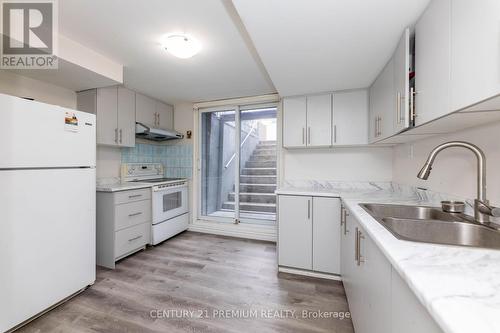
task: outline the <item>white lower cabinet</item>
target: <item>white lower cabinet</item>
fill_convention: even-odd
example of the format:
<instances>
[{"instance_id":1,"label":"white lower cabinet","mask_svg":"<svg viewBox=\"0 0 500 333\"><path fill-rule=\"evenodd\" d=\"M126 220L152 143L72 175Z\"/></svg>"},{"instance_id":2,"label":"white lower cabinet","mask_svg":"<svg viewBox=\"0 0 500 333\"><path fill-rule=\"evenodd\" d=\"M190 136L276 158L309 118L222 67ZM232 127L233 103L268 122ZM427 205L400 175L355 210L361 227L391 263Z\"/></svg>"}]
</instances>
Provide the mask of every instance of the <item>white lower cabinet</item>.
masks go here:
<instances>
[{"instance_id":1,"label":"white lower cabinet","mask_svg":"<svg viewBox=\"0 0 500 333\"><path fill-rule=\"evenodd\" d=\"M312 204L312 197L292 196L279 196L279 265L296 268L312 270L312 218L311 214Z\"/></svg>"},{"instance_id":2,"label":"white lower cabinet","mask_svg":"<svg viewBox=\"0 0 500 333\"><path fill-rule=\"evenodd\" d=\"M96 261L99 266L110 268L115 268L115 262L129 255L142 249L151 242L152 209L151 204L151 188L116 192L97 192L97 199L96 252L97 256Z\"/></svg>"},{"instance_id":3,"label":"white lower cabinet","mask_svg":"<svg viewBox=\"0 0 500 333\"><path fill-rule=\"evenodd\" d=\"M279 236L278 243L278 257L279 265L285 267L331 274L340 274L340 232L339 228L340 206L340 200L335 198L283 195L278 195Z\"/></svg>"},{"instance_id":4,"label":"white lower cabinet","mask_svg":"<svg viewBox=\"0 0 500 333\"><path fill-rule=\"evenodd\" d=\"M430 316L426 309L422 306L406 284L399 276L385 256L374 242L367 234L355 218L346 210L342 208L341 229L341 274L346 293L353 322L356 333L410 333L414 332L443 333Z\"/></svg>"}]
</instances>

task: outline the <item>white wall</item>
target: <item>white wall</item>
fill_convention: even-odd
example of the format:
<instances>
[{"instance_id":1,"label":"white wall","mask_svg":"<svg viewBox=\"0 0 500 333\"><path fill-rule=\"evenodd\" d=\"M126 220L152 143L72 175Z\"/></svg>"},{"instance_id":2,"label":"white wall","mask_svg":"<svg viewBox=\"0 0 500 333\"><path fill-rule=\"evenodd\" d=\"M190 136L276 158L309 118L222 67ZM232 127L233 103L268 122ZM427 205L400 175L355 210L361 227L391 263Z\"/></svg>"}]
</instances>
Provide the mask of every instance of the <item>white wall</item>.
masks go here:
<instances>
[{"instance_id":1,"label":"white wall","mask_svg":"<svg viewBox=\"0 0 500 333\"><path fill-rule=\"evenodd\" d=\"M19 75L5 70L0 70L0 92L6 94L21 97L28 97L46 103L53 104L75 109L76 107L76 93L71 90L44 82Z\"/></svg>"},{"instance_id":2,"label":"white wall","mask_svg":"<svg viewBox=\"0 0 500 333\"><path fill-rule=\"evenodd\" d=\"M282 162L282 168L283 172L282 179L287 180L326 180L349 181L391 181L392 177L392 148L371 148L340 148L318 149L303 149L287 150L283 149Z\"/></svg>"},{"instance_id":3,"label":"white wall","mask_svg":"<svg viewBox=\"0 0 500 333\"><path fill-rule=\"evenodd\" d=\"M96 157L97 161L96 172L97 178L111 178L120 177L121 155L121 149L119 148L113 147L97 146L97 155Z\"/></svg>"},{"instance_id":4,"label":"white wall","mask_svg":"<svg viewBox=\"0 0 500 333\"><path fill-rule=\"evenodd\" d=\"M175 140L171 143L178 144L194 144L194 136L195 132L194 123L194 116L193 103L186 102L184 103L179 103L174 105L174 129L184 135L184 139L180 140ZM186 138L186 132L191 129L192 135L191 139Z\"/></svg>"},{"instance_id":5,"label":"white wall","mask_svg":"<svg viewBox=\"0 0 500 333\"><path fill-rule=\"evenodd\" d=\"M395 147L393 165L394 181L400 183L422 187L438 192L447 193L461 197L471 199L476 198L477 189L476 182L477 165L475 156L469 151L459 148L451 148L441 152L436 159L430 176L427 181L418 179L416 175L424 163L430 151L439 144L453 140L468 141L480 147L485 153L487 161L487 194L491 202L496 205L500 205L500 122L475 128L443 136L435 137Z\"/></svg>"}]
</instances>

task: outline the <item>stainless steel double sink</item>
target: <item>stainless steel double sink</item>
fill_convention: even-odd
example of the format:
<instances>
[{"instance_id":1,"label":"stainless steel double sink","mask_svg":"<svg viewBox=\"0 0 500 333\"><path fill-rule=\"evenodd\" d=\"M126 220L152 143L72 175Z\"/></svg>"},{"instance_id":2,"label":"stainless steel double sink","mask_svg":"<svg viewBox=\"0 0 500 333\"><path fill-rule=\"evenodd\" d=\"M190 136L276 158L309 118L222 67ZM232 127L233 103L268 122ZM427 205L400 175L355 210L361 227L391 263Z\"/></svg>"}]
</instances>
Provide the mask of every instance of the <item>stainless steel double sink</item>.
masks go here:
<instances>
[{"instance_id":1,"label":"stainless steel double sink","mask_svg":"<svg viewBox=\"0 0 500 333\"><path fill-rule=\"evenodd\" d=\"M496 249L500 249L500 232L497 225L492 223L485 225L474 222L472 218L463 214L447 213L435 207L419 206L365 203L359 205L365 210L398 239L420 242L463 246Z\"/></svg>"}]
</instances>

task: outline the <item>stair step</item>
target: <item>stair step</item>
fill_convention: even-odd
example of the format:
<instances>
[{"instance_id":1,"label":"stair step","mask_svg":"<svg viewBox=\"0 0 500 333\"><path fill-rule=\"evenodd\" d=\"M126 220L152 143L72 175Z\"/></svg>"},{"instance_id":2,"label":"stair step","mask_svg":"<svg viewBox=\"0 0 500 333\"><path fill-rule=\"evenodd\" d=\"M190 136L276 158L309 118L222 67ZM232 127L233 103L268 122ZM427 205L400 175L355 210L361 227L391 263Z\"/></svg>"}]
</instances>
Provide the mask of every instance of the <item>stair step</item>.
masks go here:
<instances>
[{"instance_id":1,"label":"stair step","mask_svg":"<svg viewBox=\"0 0 500 333\"><path fill-rule=\"evenodd\" d=\"M276 149L255 149L253 152L252 156L271 156L276 157Z\"/></svg>"},{"instance_id":2,"label":"stair step","mask_svg":"<svg viewBox=\"0 0 500 333\"><path fill-rule=\"evenodd\" d=\"M256 147L258 149L276 149L277 145L275 144L257 144Z\"/></svg>"},{"instance_id":3,"label":"stair step","mask_svg":"<svg viewBox=\"0 0 500 333\"><path fill-rule=\"evenodd\" d=\"M239 204L240 210L244 211L257 212L262 212L275 213L276 211L276 204L272 203L258 203L240 202ZM228 201L229 202L224 202L222 206L223 209L233 209L234 211L235 204L234 202Z\"/></svg>"},{"instance_id":4,"label":"stair step","mask_svg":"<svg viewBox=\"0 0 500 333\"><path fill-rule=\"evenodd\" d=\"M246 162L245 167L248 168L276 168L276 160L268 161L254 161L250 160Z\"/></svg>"},{"instance_id":5,"label":"stair step","mask_svg":"<svg viewBox=\"0 0 500 333\"><path fill-rule=\"evenodd\" d=\"M272 168L243 168L241 172L242 175L275 175L277 174L277 170L274 166L274 168L270 167Z\"/></svg>"},{"instance_id":6,"label":"stair step","mask_svg":"<svg viewBox=\"0 0 500 333\"><path fill-rule=\"evenodd\" d=\"M240 202L262 203L276 203L276 195L273 193L241 193L240 191ZM235 200L235 192L231 192L228 196L228 200L234 202Z\"/></svg>"},{"instance_id":7,"label":"stair step","mask_svg":"<svg viewBox=\"0 0 500 333\"><path fill-rule=\"evenodd\" d=\"M257 184L276 184L278 178L274 175L241 175L240 178L240 183Z\"/></svg>"},{"instance_id":8,"label":"stair step","mask_svg":"<svg viewBox=\"0 0 500 333\"><path fill-rule=\"evenodd\" d=\"M276 156L274 155L251 155L248 161L258 161L256 162L262 161L260 162L269 161L276 161Z\"/></svg>"},{"instance_id":9,"label":"stair step","mask_svg":"<svg viewBox=\"0 0 500 333\"><path fill-rule=\"evenodd\" d=\"M276 189L276 184L255 184L241 183L240 186L240 192L249 193L273 193Z\"/></svg>"}]
</instances>

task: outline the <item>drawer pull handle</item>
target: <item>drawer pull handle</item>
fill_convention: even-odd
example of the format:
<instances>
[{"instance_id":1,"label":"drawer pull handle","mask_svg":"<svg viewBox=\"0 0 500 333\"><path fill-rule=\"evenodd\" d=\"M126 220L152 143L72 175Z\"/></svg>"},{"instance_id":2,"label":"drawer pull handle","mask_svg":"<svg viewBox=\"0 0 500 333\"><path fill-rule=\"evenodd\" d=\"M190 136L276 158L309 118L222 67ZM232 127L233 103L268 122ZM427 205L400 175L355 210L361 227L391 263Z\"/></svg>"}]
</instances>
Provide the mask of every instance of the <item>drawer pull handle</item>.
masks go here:
<instances>
[{"instance_id":1,"label":"drawer pull handle","mask_svg":"<svg viewBox=\"0 0 500 333\"><path fill-rule=\"evenodd\" d=\"M139 236L132 238L127 241L131 242L137 240L143 237L144 236L140 235Z\"/></svg>"},{"instance_id":2,"label":"drawer pull handle","mask_svg":"<svg viewBox=\"0 0 500 333\"><path fill-rule=\"evenodd\" d=\"M129 197L129 199L135 198L142 197L142 194L137 194L139 195L131 195L127 196Z\"/></svg>"},{"instance_id":3,"label":"drawer pull handle","mask_svg":"<svg viewBox=\"0 0 500 333\"><path fill-rule=\"evenodd\" d=\"M128 215L129 217L133 217L138 216L142 214L142 212L136 212L138 213L133 213Z\"/></svg>"}]
</instances>

